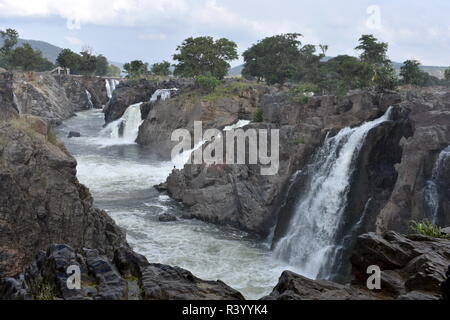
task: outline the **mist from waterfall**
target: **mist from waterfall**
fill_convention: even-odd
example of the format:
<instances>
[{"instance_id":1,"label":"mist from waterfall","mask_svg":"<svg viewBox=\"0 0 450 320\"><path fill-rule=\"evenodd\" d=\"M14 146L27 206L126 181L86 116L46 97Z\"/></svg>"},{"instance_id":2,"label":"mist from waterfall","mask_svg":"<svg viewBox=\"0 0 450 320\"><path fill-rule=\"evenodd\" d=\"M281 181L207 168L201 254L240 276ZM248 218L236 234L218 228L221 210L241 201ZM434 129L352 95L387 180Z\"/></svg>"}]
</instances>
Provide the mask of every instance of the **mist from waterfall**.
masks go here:
<instances>
[{"instance_id":1,"label":"mist from waterfall","mask_svg":"<svg viewBox=\"0 0 450 320\"><path fill-rule=\"evenodd\" d=\"M390 108L383 117L354 128L344 128L335 136L326 139L323 145L314 156L313 160L307 170L306 177L304 174L298 175L300 179L306 179L305 192L297 196L292 217L291 217L286 234L274 244L274 253L276 257L302 270L303 275L313 279L330 277L331 270L327 270L339 249L339 244L335 242L339 230L343 223L343 216L347 202L347 197L350 187L351 176L355 169L354 163L357 159L366 137L371 129L388 120L390 113Z\"/></svg>"},{"instance_id":2,"label":"mist from waterfall","mask_svg":"<svg viewBox=\"0 0 450 320\"><path fill-rule=\"evenodd\" d=\"M433 168L432 175L431 179L427 181L424 190L424 202L426 215L428 220L435 225L439 225L439 220L440 198L442 180L446 180L441 177L441 174L450 156L450 145L440 153L436 162Z\"/></svg>"}]
</instances>

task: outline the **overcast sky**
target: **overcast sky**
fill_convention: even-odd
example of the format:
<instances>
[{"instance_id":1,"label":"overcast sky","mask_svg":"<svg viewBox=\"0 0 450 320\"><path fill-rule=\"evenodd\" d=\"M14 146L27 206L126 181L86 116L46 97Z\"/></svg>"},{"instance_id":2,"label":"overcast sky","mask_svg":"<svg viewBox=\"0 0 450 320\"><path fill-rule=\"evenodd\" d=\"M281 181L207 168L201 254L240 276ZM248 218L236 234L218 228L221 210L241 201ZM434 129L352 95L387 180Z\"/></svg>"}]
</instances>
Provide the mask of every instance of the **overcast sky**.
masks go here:
<instances>
[{"instance_id":1,"label":"overcast sky","mask_svg":"<svg viewBox=\"0 0 450 320\"><path fill-rule=\"evenodd\" d=\"M185 37L206 35L229 38L238 44L240 53L252 44L264 37L280 33L295 32L304 34L303 43L328 44L330 48L328 55L348 54L356 56L354 49L361 34L371 33L390 44L389 55L392 60L401 62L414 57L427 65L450 66L450 1L446 0L338 0L140 0L0 0L0 30L9 27L18 30L22 38L46 41L61 47L79 51L86 46L93 48L95 52L105 54L111 61L126 62L137 58L152 63L165 59L170 61L176 47ZM231 65L237 65L241 61L235 61Z\"/></svg>"}]
</instances>

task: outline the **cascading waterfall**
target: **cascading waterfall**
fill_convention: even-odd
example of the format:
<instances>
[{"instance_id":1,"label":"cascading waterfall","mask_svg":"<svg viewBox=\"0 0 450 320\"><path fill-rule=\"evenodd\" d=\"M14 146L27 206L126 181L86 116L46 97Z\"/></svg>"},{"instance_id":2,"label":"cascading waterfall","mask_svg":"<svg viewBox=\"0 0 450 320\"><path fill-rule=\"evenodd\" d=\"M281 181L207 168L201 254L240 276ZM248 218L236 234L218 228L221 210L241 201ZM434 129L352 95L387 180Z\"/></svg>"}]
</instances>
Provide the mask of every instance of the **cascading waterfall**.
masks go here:
<instances>
[{"instance_id":1,"label":"cascading waterfall","mask_svg":"<svg viewBox=\"0 0 450 320\"><path fill-rule=\"evenodd\" d=\"M119 83L119 81L115 79L105 79L105 82L107 94L108 98L111 99L114 91L115 91L116 87Z\"/></svg>"},{"instance_id":2,"label":"cascading waterfall","mask_svg":"<svg viewBox=\"0 0 450 320\"><path fill-rule=\"evenodd\" d=\"M447 181L441 177L442 170L443 171L450 156L450 145L440 153L438 158L434 166L431 179L427 181L424 191L424 204L426 208L426 212L427 218L430 222L436 225L440 224L439 217L440 201L442 189L446 189L440 186Z\"/></svg>"},{"instance_id":3,"label":"cascading waterfall","mask_svg":"<svg viewBox=\"0 0 450 320\"><path fill-rule=\"evenodd\" d=\"M179 91L178 90L177 88L173 88L171 89L157 89L152 96L150 100L150 102L154 103L155 102L159 99L163 101L171 98L172 91L173 92Z\"/></svg>"},{"instance_id":4,"label":"cascading waterfall","mask_svg":"<svg viewBox=\"0 0 450 320\"><path fill-rule=\"evenodd\" d=\"M13 93L13 101L17 108L18 113L21 114L23 113L22 108L15 93Z\"/></svg>"},{"instance_id":5,"label":"cascading waterfall","mask_svg":"<svg viewBox=\"0 0 450 320\"><path fill-rule=\"evenodd\" d=\"M141 114L141 107L142 103L138 103L132 105L128 107L123 116L119 119L115 121L110 123L104 130L103 128L102 134L107 134L113 139L121 143L135 143L139 132L139 128L143 122Z\"/></svg>"},{"instance_id":6,"label":"cascading waterfall","mask_svg":"<svg viewBox=\"0 0 450 320\"><path fill-rule=\"evenodd\" d=\"M314 157L306 175L306 191L297 197L292 217L285 233L274 245L274 253L277 258L286 261L291 265L299 268L305 276L315 279L320 276L322 278L329 278L332 270L324 270L332 261L339 248L336 239L340 226L344 223L343 216L346 206L351 177L354 170L354 164L364 143L366 136L371 129L388 120L390 113L390 108L383 117L354 128L344 128L336 136L326 139L323 145ZM301 179L305 178L302 173Z\"/></svg>"},{"instance_id":7,"label":"cascading waterfall","mask_svg":"<svg viewBox=\"0 0 450 320\"><path fill-rule=\"evenodd\" d=\"M85 90L86 95L88 100L89 109L94 109L94 105L92 101L92 97L90 92L87 90Z\"/></svg>"}]
</instances>

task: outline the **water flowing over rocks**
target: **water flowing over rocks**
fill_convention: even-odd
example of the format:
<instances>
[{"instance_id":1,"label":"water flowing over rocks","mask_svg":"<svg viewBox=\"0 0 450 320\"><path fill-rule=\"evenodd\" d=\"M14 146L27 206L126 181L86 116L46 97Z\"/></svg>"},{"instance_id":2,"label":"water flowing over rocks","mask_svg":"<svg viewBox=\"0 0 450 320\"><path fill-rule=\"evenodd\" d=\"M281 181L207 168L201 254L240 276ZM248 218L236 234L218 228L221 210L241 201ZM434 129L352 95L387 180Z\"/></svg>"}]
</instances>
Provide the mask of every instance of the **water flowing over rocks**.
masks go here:
<instances>
[{"instance_id":1,"label":"water flowing over rocks","mask_svg":"<svg viewBox=\"0 0 450 320\"><path fill-rule=\"evenodd\" d=\"M443 292L440 287L447 278L446 272L450 264L450 240L436 239L418 235L403 236L391 231L380 235L373 233L364 234L358 237L351 259L354 279L351 284L345 285L323 280L314 281L290 272L284 272L274 290L266 299L289 300L310 300L329 299L334 300L365 299L388 300L394 299L405 300L438 300L443 298ZM368 267L373 265L381 268L381 290L368 290L366 284L370 275L367 271Z\"/></svg>"},{"instance_id":2,"label":"water flowing over rocks","mask_svg":"<svg viewBox=\"0 0 450 320\"><path fill-rule=\"evenodd\" d=\"M122 117L128 107L131 105L143 102L150 102L150 99L157 89L166 89L177 88L181 90L187 88L192 88L194 85L194 81L187 79L174 79L160 82L141 79L139 80L130 80L119 84L114 92L110 101L106 105L104 109L105 115L105 123L108 124Z\"/></svg>"}]
</instances>

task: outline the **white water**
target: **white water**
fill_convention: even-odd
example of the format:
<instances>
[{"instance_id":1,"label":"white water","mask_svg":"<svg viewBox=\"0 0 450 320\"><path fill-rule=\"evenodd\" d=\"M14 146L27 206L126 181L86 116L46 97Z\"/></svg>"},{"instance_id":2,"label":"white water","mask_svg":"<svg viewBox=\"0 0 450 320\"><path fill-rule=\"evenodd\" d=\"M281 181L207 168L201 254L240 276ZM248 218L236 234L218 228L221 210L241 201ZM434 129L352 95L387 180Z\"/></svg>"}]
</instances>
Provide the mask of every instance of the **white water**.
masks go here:
<instances>
[{"instance_id":1,"label":"white water","mask_svg":"<svg viewBox=\"0 0 450 320\"><path fill-rule=\"evenodd\" d=\"M431 180L427 181L424 191L424 197L425 205L427 208L427 217L430 222L434 224L438 224L439 214L439 184L440 174L442 167L450 156L450 147L448 147L440 153L438 158L433 168Z\"/></svg>"},{"instance_id":2,"label":"white water","mask_svg":"<svg viewBox=\"0 0 450 320\"><path fill-rule=\"evenodd\" d=\"M247 120L239 120L238 122L232 125L228 126L227 126L222 130L225 131L229 131L234 130L245 127L251 123L251 121Z\"/></svg>"},{"instance_id":3,"label":"white water","mask_svg":"<svg viewBox=\"0 0 450 320\"><path fill-rule=\"evenodd\" d=\"M119 119L107 125L107 127L101 131L100 136L103 137L108 137L112 139L111 141L105 141L111 144L131 144L135 143L139 132L139 128L143 122L141 114L141 107L142 103L138 103L132 105L128 107L123 116Z\"/></svg>"},{"instance_id":4,"label":"white water","mask_svg":"<svg viewBox=\"0 0 450 320\"><path fill-rule=\"evenodd\" d=\"M85 90L86 95L88 100L89 109L94 109L94 105L92 101L92 97L89 91L87 90Z\"/></svg>"},{"instance_id":5,"label":"white water","mask_svg":"<svg viewBox=\"0 0 450 320\"><path fill-rule=\"evenodd\" d=\"M16 97L15 93L13 93L13 101L16 106L17 106L18 112L20 114L22 114L23 113L21 105L18 100L17 95Z\"/></svg>"},{"instance_id":6,"label":"white water","mask_svg":"<svg viewBox=\"0 0 450 320\"><path fill-rule=\"evenodd\" d=\"M323 145L316 155L310 169L309 179L305 188L306 192L300 196L297 202L294 213L285 236L277 242L274 252L276 257L285 261L290 265L299 267L303 275L313 279L317 278L322 268L333 255L336 249L334 239L341 224L349 190L350 178L354 168L353 164L359 153L369 131L383 122L389 119L390 109L384 116L378 119L364 124L356 128L344 128L335 137L327 138Z\"/></svg>"},{"instance_id":7,"label":"white water","mask_svg":"<svg viewBox=\"0 0 450 320\"><path fill-rule=\"evenodd\" d=\"M115 79L105 79L105 82L107 94L108 98L111 99L114 91L115 91L116 87L119 83L119 81Z\"/></svg>"},{"instance_id":8,"label":"white water","mask_svg":"<svg viewBox=\"0 0 450 320\"><path fill-rule=\"evenodd\" d=\"M171 96L172 92L177 91L179 90L177 88L173 88L171 89L157 89L152 96L150 100L150 102L154 103L155 102L159 99L163 101L171 98Z\"/></svg>"},{"instance_id":9,"label":"white water","mask_svg":"<svg viewBox=\"0 0 450 320\"><path fill-rule=\"evenodd\" d=\"M103 123L103 115L100 110L95 109L79 113L73 118L65 122L59 129L59 136L69 150L76 158L78 163L77 174L81 182L88 186L93 194L96 206L106 210L127 233L127 239L136 251L146 256L151 263L160 263L182 267L192 272L195 276L208 280L221 280L244 294L247 298L258 299L271 292L282 272L288 269L295 270L274 259L267 246L252 238L244 232L231 228L220 227L195 220L187 220L180 218L177 222L163 223L158 220L159 215L168 212L181 217L184 209L176 202L164 195L159 194L152 186L164 182L173 168L173 163L154 160L151 151L136 144L122 144L110 135L98 135ZM68 131L79 131L83 137L75 139L67 139Z\"/></svg>"}]
</instances>

